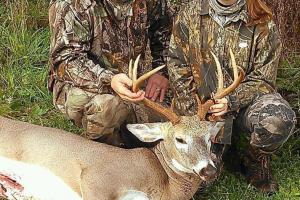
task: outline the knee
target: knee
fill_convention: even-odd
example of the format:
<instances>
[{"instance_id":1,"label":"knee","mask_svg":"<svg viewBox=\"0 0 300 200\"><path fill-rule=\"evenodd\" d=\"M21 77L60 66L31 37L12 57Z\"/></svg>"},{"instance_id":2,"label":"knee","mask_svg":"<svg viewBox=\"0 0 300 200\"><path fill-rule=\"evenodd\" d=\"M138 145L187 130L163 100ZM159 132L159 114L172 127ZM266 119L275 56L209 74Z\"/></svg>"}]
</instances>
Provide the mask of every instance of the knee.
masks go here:
<instances>
[{"instance_id":1,"label":"knee","mask_svg":"<svg viewBox=\"0 0 300 200\"><path fill-rule=\"evenodd\" d=\"M267 95L264 95L253 104L250 113L252 112L252 116L249 118L258 123L253 125L253 133L251 136L251 143L255 146L259 147L267 151L273 151L277 149L292 135L296 122L296 117L295 113L291 108L287 102L278 94L271 94Z\"/></svg>"},{"instance_id":2,"label":"knee","mask_svg":"<svg viewBox=\"0 0 300 200\"><path fill-rule=\"evenodd\" d=\"M86 114L99 113L106 113L111 115L121 109L119 108L125 105L124 104L122 100L117 96L116 96L109 94L100 94L102 95L97 95L92 98L90 102L86 105L85 110Z\"/></svg>"},{"instance_id":3,"label":"knee","mask_svg":"<svg viewBox=\"0 0 300 200\"><path fill-rule=\"evenodd\" d=\"M83 114L83 125L86 130L87 137L92 139L96 139L104 135L111 134L118 130L120 126L126 119L129 113L125 103L117 96L109 94L100 94L93 97L88 104L84 107Z\"/></svg>"},{"instance_id":4,"label":"knee","mask_svg":"<svg viewBox=\"0 0 300 200\"><path fill-rule=\"evenodd\" d=\"M73 87L67 94L66 103L66 107L73 109L81 109L85 106L84 105L88 103L90 98L89 99L89 95L83 90L79 88L75 87Z\"/></svg>"}]
</instances>

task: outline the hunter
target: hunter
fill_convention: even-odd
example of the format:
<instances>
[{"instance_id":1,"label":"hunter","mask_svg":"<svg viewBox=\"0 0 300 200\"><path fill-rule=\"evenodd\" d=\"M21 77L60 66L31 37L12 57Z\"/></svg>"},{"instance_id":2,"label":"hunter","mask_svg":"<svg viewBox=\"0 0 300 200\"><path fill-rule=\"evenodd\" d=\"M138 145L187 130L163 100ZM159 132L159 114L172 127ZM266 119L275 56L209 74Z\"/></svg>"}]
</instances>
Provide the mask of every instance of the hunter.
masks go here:
<instances>
[{"instance_id":1,"label":"hunter","mask_svg":"<svg viewBox=\"0 0 300 200\"><path fill-rule=\"evenodd\" d=\"M133 82L127 77L129 60L134 59L141 53L140 74L159 66L165 64L165 51L168 47L171 34L173 13L166 0L51 0L49 13L51 36L50 69L49 88L53 93L53 100L55 107L65 114L79 126L85 129L84 135L91 140L103 141L116 145L121 143L118 133L121 124L127 120L131 120L133 109L130 103L123 101L136 102L140 101L145 97L162 102L168 88L167 69L151 76L147 84L146 90L133 93L129 89ZM147 44L151 51L152 63L147 65L146 56ZM141 111L137 107L136 112Z\"/></svg>"},{"instance_id":2,"label":"hunter","mask_svg":"<svg viewBox=\"0 0 300 200\"><path fill-rule=\"evenodd\" d=\"M210 107L211 115L224 117L227 123L233 124L233 137L245 137L248 142L247 153L242 158L248 182L261 191L270 194L277 192L279 188L277 182L271 173L270 159L272 154L282 146L292 134L296 121L295 114L287 102L276 92L275 83L281 49L281 44L277 30L272 18L272 14L270 10L262 0L192 0L183 7L175 19L170 44L168 63L170 85L175 96L174 101L174 106L177 112L182 115L195 115L197 103L194 94L202 95L202 101L210 98L216 87L216 67L211 52L215 54L220 61L225 81L225 86L231 85L233 77L229 52L231 48L236 58L237 65L241 67L246 73L245 78L236 90L225 98L215 100L215 105ZM224 132L230 133L230 128Z\"/></svg>"}]
</instances>

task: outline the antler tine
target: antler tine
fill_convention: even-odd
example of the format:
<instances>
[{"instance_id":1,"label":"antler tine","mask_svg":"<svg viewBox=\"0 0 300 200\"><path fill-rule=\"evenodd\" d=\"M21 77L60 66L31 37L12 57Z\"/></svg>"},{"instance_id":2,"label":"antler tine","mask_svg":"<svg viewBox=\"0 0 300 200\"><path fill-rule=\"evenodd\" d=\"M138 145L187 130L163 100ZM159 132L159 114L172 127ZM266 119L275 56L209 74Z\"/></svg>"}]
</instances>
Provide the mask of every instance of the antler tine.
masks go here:
<instances>
[{"instance_id":1,"label":"antler tine","mask_svg":"<svg viewBox=\"0 0 300 200\"><path fill-rule=\"evenodd\" d=\"M197 114L200 119L201 120L205 120L205 117L207 113L208 112L203 109L203 105L198 95L196 93L195 96L197 103L197 107L198 111L197 109Z\"/></svg>"},{"instance_id":2,"label":"antler tine","mask_svg":"<svg viewBox=\"0 0 300 200\"><path fill-rule=\"evenodd\" d=\"M140 57L140 54L139 54L134 62L133 70L132 74L133 72L132 78L133 82L136 82L137 78L137 70Z\"/></svg>"},{"instance_id":3,"label":"antler tine","mask_svg":"<svg viewBox=\"0 0 300 200\"><path fill-rule=\"evenodd\" d=\"M229 51L232 65L234 77L234 81L235 80L238 78L238 71L236 62L235 57L231 48L230 47Z\"/></svg>"},{"instance_id":4,"label":"antler tine","mask_svg":"<svg viewBox=\"0 0 300 200\"><path fill-rule=\"evenodd\" d=\"M236 64L235 58L233 53L231 49L230 50L230 54L234 75L234 81L230 86L225 89L224 88L224 83L222 70L221 65L216 55L211 51L211 53L215 61L217 69L217 74L218 86L217 91L213 98L215 99L219 99L224 97L237 88L244 78L245 74L243 70L239 67ZM205 118L208 112L209 108L213 105L214 105L214 101L212 99L208 100L204 103L203 104L197 95L196 94L196 98L198 105L198 115L200 119L201 120L205 120ZM240 71L239 77L238 74L238 67ZM213 118L209 119L212 120L216 120Z\"/></svg>"},{"instance_id":5,"label":"antler tine","mask_svg":"<svg viewBox=\"0 0 300 200\"><path fill-rule=\"evenodd\" d=\"M200 120L203 121L204 121L209 109L213 104L214 106L214 101L210 99L208 100L204 103L202 103L198 95L196 93L196 99L198 107L198 109L197 114Z\"/></svg>"},{"instance_id":6,"label":"antler tine","mask_svg":"<svg viewBox=\"0 0 300 200\"><path fill-rule=\"evenodd\" d=\"M170 108L166 108L163 106L146 98L143 99L143 104L151 109L167 118L173 124L177 124L180 120L181 118L174 113ZM140 56L140 54L135 61L132 73L133 86L132 88L133 92L137 92L144 81L152 75L156 73L160 70L165 67L165 65L158 67L145 74L139 78L137 80L137 69Z\"/></svg>"},{"instance_id":7,"label":"antler tine","mask_svg":"<svg viewBox=\"0 0 300 200\"><path fill-rule=\"evenodd\" d=\"M215 99L219 99L224 97L237 88L244 78L245 74L244 70L236 65L235 57L231 49L230 50L230 55L232 63L232 66L234 74L234 80L232 84L228 87L217 92L214 97ZM238 76L238 67L240 72Z\"/></svg>"},{"instance_id":8,"label":"antler tine","mask_svg":"<svg viewBox=\"0 0 300 200\"><path fill-rule=\"evenodd\" d=\"M223 74L222 70L221 65L216 55L211 51L211 53L215 61L217 69L217 75L218 83L217 94L220 91L222 91L224 87Z\"/></svg>"},{"instance_id":9,"label":"antler tine","mask_svg":"<svg viewBox=\"0 0 300 200\"><path fill-rule=\"evenodd\" d=\"M160 66L148 72L137 79L133 84L133 91L136 92L138 91L140 87L144 82L147 79L151 76L159 71L163 68L165 67L165 65L161 65L163 66Z\"/></svg>"},{"instance_id":10,"label":"antler tine","mask_svg":"<svg viewBox=\"0 0 300 200\"><path fill-rule=\"evenodd\" d=\"M132 75L133 76L132 72L133 74L132 69L133 71L132 60L133 59L130 59L129 64L129 68L128 75L131 80L133 79Z\"/></svg>"}]
</instances>

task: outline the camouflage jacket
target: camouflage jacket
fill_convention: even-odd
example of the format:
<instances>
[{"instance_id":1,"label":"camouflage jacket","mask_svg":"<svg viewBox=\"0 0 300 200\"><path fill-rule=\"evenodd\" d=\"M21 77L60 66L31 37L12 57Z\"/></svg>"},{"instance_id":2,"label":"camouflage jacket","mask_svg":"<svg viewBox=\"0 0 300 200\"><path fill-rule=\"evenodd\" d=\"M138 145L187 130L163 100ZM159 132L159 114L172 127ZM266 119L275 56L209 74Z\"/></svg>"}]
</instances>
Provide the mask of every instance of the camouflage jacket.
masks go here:
<instances>
[{"instance_id":1,"label":"camouflage jacket","mask_svg":"<svg viewBox=\"0 0 300 200\"><path fill-rule=\"evenodd\" d=\"M145 61L145 52L148 42L150 46L152 58L152 66L155 67L165 63L164 54L164 49L168 48L172 25L172 12L168 7L168 3L164 0L135 0L119 5L112 0L51 0L49 13L51 36L50 74L49 87L53 86L53 81L57 80L74 85L90 92L101 93L111 93L110 83L112 76L117 73L127 73L128 62L131 58L135 59L141 53L141 71L146 70Z\"/></svg>"},{"instance_id":2,"label":"camouflage jacket","mask_svg":"<svg viewBox=\"0 0 300 200\"><path fill-rule=\"evenodd\" d=\"M211 98L211 93L216 91L216 72L215 63L210 52L211 51L215 53L219 59L223 70L225 86L232 84L232 71L229 53L229 48L231 48L236 58L237 65L243 68L246 73L246 77L240 86L227 97L229 101L229 106L232 111L237 111L241 108L248 106L254 98L262 94L270 93L275 91L275 82L281 45L275 25L272 20L267 24L262 24L250 26L247 25L248 16L247 14L246 5L242 8L243 12L240 12L239 19L232 22L222 28L211 16L208 0L195 0L186 5L179 13L175 20L170 43L170 49L168 61L168 65L171 87L174 93L175 97L174 101L176 110L182 115L190 115L195 113L196 107L196 101L193 94L197 93L203 99Z\"/></svg>"}]
</instances>

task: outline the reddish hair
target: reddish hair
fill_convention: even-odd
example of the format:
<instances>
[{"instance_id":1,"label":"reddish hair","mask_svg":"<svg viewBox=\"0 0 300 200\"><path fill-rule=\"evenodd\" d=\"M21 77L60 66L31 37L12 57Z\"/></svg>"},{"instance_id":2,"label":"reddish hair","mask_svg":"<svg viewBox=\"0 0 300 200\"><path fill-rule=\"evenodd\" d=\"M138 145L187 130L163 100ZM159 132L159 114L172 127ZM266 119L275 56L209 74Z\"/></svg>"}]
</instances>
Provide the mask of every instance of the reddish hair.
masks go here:
<instances>
[{"instance_id":1,"label":"reddish hair","mask_svg":"<svg viewBox=\"0 0 300 200\"><path fill-rule=\"evenodd\" d=\"M272 12L270 8L262 1L264 0L247 0L247 3L248 13L250 17L249 25L254 25L259 24L266 23L272 19Z\"/></svg>"}]
</instances>

